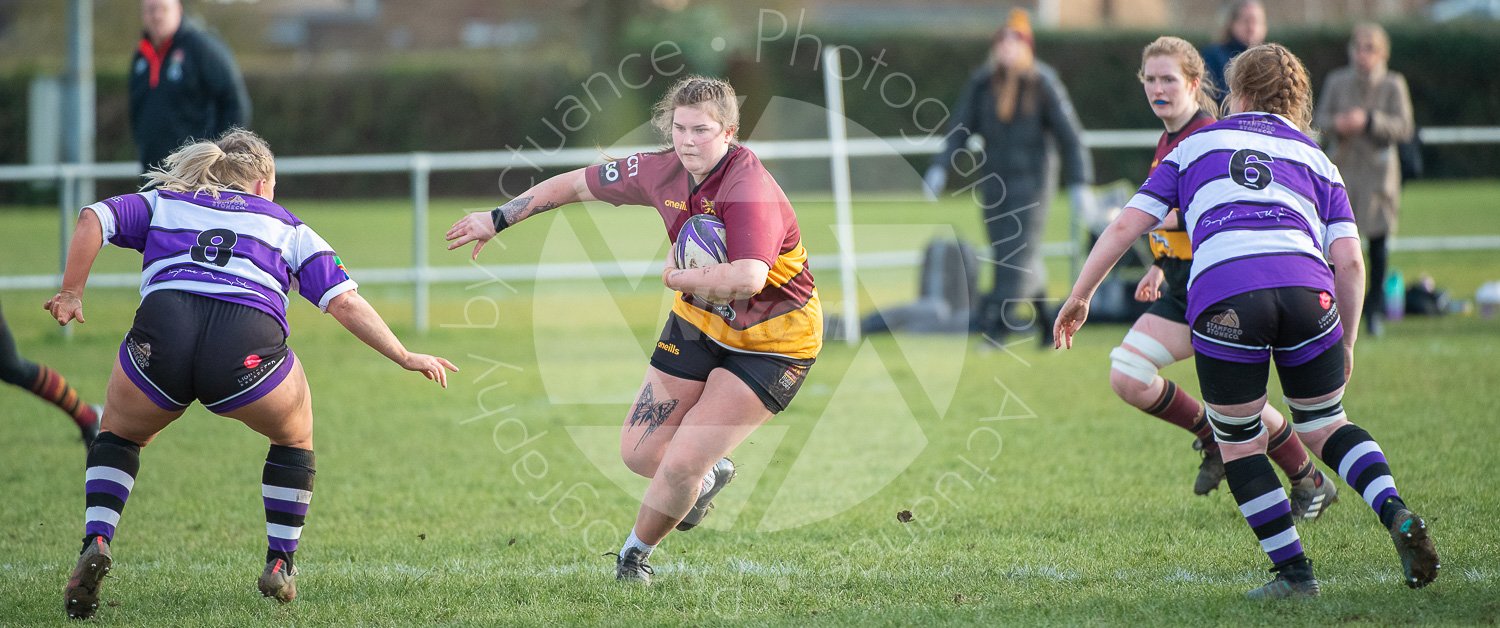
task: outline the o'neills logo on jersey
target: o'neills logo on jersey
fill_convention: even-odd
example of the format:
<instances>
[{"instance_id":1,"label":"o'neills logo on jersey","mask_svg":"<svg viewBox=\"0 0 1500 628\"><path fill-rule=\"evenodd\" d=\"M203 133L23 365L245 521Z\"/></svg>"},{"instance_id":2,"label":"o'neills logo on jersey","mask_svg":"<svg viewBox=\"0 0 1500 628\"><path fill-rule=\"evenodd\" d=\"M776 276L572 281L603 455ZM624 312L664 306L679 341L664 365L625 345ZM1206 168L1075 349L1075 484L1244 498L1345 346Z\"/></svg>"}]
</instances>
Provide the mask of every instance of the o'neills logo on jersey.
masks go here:
<instances>
[{"instance_id":1,"label":"o'neills logo on jersey","mask_svg":"<svg viewBox=\"0 0 1500 628\"><path fill-rule=\"evenodd\" d=\"M669 208L685 212L687 211L686 203L682 201L673 200L668 200L663 201L664 205Z\"/></svg>"},{"instance_id":2,"label":"o'neills logo on jersey","mask_svg":"<svg viewBox=\"0 0 1500 628\"><path fill-rule=\"evenodd\" d=\"M240 210L245 210L249 208L249 204L243 197L236 195L224 197L215 200L210 204L215 208L219 209Z\"/></svg>"},{"instance_id":3,"label":"o'neills logo on jersey","mask_svg":"<svg viewBox=\"0 0 1500 628\"><path fill-rule=\"evenodd\" d=\"M680 350L675 344L667 343L663 341L659 341L656 347L674 355L680 355Z\"/></svg>"},{"instance_id":4,"label":"o'neills logo on jersey","mask_svg":"<svg viewBox=\"0 0 1500 628\"><path fill-rule=\"evenodd\" d=\"M1206 331L1213 335L1232 340L1238 340L1243 334L1237 314L1232 308L1210 318L1206 326Z\"/></svg>"}]
</instances>

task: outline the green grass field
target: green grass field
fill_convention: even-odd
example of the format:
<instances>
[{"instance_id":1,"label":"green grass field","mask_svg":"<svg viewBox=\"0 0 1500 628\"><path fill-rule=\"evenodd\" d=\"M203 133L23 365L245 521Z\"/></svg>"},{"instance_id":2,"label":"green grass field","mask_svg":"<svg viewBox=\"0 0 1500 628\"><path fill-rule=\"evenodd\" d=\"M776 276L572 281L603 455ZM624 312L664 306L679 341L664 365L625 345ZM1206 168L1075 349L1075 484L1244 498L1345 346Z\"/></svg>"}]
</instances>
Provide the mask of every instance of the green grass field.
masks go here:
<instances>
[{"instance_id":1,"label":"green grass field","mask_svg":"<svg viewBox=\"0 0 1500 628\"><path fill-rule=\"evenodd\" d=\"M258 483L266 442L242 426L194 408L148 448L114 546L116 566L105 586L101 623L134 625L367 624L1113 624L1481 624L1500 618L1500 468L1494 391L1500 388L1500 321L1472 316L1400 320L1380 339L1363 339L1345 408L1381 441L1405 498L1428 518L1443 558L1442 576L1426 590L1406 590L1389 538L1352 489L1322 520L1299 528L1325 588L1323 598L1297 603L1250 603L1242 592L1268 579L1267 563L1225 489L1199 499L1189 489L1198 463L1187 434L1124 406L1108 391L1108 354L1126 328L1091 324L1070 353L1038 351L1029 340L1001 352L977 352L969 338L883 336L854 348L830 342L794 405L735 452L742 474L701 529L671 536L653 557L658 583L649 589L616 586L611 557L628 531L644 485L617 460L618 432L668 301L653 276L647 279L435 286L430 333L412 334L408 287L391 285L363 289L414 349L449 356L463 368L445 391L388 363L303 302L293 306L293 345L315 389L319 482L298 558L300 599L281 607L254 592L265 543ZM0 625L63 623L61 591L81 536L83 450L66 418L20 390L0 390L0 488ZM89 322L65 340L39 309L41 290L0 294L23 355L61 369L91 400L101 400L111 360L139 297L131 289L94 289L85 297ZM507 248L486 251L485 264L657 258L666 244L648 209L565 210L506 233ZM400 201L287 203L337 247L351 269L403 266L410 258L410 220ZM976 235L980 224L970 204L859 198L861 251L914 250L941 229ZM1500 234L1499 184L1480 182L1409 187L1401 232L1408 235ZM4 274L48 273L56 268L56 215L45 211L4 210L10 246L0 251ZM1408 278L1427 271L1459 298L1500 275L1500 256L1492 251L1392 255ZM861 271L861 300L888 305L912 298L914 269ZM798 202L806 239L814 254L833 251L830 204ZM477 201L435 201L431 229L434 264L463 264L436 244L449 222ZM99 270L126 273L139 267L135 253L107 250ZM1191 365L1174 365L1165 374L1196 391ZM836 272L819 273L826 304L837 300ZM1052 294L1065 291L1066 263L1051 263ZM1053 221L1051 240L1062 239L1067 225Z\"/></svg>"}]
</instances>

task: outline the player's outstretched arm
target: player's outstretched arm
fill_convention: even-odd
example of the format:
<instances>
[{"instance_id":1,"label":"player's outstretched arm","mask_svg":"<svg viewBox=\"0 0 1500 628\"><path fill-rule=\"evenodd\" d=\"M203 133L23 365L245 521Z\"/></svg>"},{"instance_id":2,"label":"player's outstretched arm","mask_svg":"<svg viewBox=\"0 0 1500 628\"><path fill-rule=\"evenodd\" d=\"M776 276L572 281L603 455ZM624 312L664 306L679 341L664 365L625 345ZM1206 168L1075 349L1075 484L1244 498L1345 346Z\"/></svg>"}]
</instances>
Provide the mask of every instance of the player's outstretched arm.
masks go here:
<instances>
[{"instance_id":1,"label":"player's outstretched arm","mask_svg":"<svg viewBox=\"0 0 1500 628\"><path fill-rule=\"evenodd\" d=\"M99 219L92 208L85 208L80 214L69 249L62 286L58 293L48 300L43 306L61 326L75 319L82 323L87 323L83 315L81 297L93 264L103 244L103 230Z\"/></svg>"},{"instance_id":2,"label":"player's outstretched arm","mask_svg":"<svg viewBox=\"0 0 1500 628\"><path fill-rule=\"evenodd\" d=\"M476 259L482 249L498 232L527 218L571 203L595 200L587 185L584 169L577 169L550 178L534 186L510 201L492 210L470 213L459 220L445 233L445 239L449 242L448 250L452 250L472 242L476 243L470 257Z\"/></svg>"},{"instance_id":3,"label":"player's outstretched arm","mask_svg":"<svg viewBox=\"0 0 1500 628\"><path fill-rule=\"evenodd\" d=\"M353 289L335 296L329 303L327 310L338 322L362 341L405 369L418 372L446 388L446 370L458 372L458 368L445 358L409 352L394 334L373 307Z\"/></svg>"},{"instance_id":4,"label":"player's outstretched arm","mask_svg":"<svg viewBox=\"0 0 1500 628\"><path fill-rule=\"evenodd\" d=\"M1095 244L1069 296L1060 309L1054 326L1055 348L1071 348L1073 335L1081 328L1087 318L1089 303L1105 277L1135 240L1144 235L1158 224L1157 218L1141 210L1127 207L1106 229Z\"/></svg>"}]
</instances>

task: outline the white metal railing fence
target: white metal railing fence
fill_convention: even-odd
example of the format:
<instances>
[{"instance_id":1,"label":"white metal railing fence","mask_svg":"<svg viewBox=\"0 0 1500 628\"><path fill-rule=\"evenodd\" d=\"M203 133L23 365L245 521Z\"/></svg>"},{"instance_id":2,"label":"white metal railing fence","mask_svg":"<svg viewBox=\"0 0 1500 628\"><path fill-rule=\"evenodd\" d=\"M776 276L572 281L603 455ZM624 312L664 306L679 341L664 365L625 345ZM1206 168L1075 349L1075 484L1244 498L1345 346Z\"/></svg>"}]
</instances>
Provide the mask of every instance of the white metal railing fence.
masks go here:
<instances>
[{"instance_id":1,"label":"white metal railing fence","mask_svg":"<svg viewBox=\"0 0 1500 628\"><path fill-rule=\"evenodd\" d=\"M359 274L362 284L409 283L413 286L413 322L420 331L428 328L429 289L432 284L472 282L494 277L504 279L554 279L619 276L637 269L647 273L658 261L624 261L607 265L568 263L474 267L433 267L428 264L429 236L427 225L432 172L580 167L596 162L600 153L594 147L552 150L430 152L277 158L279 175L406 173L411 181L412 221L412 265L406 268L366 269ZM0 166L0 182L56 181L60 191L59 274L0 276L0 290L46 289L58 285L77 208L96 199L80 199L79 189L91 189L95 180L135 179L140 173L136 162ZM831 138L745 142L763 160L827 160L832 164L841 159L931 155L941 150L941 138L852 138L836 143ZM899 267L917 262L913 252L877 252L857 256L841 237L839 255L814 258L818 264L837 264L844 278L846 266ZM1431 127L1421 130L1424 144L1500 144L1500 127ZM1084 132L1083 141L1090 149L1154 147L1160 130L1095 130ZM1500 236L1457 236L1449 238L1404 238L1395 243L1395 250L1500 249ZM89 284L102 287L131 287L139 284L139 274L95 274ZM1076 255L1075 242L1052 242L1043 247L1044 256ZM660 148L644 145L611 148L624 154ZM845 312L847 320L858 320L855 312Z\"/></svg>"}]
</instances>

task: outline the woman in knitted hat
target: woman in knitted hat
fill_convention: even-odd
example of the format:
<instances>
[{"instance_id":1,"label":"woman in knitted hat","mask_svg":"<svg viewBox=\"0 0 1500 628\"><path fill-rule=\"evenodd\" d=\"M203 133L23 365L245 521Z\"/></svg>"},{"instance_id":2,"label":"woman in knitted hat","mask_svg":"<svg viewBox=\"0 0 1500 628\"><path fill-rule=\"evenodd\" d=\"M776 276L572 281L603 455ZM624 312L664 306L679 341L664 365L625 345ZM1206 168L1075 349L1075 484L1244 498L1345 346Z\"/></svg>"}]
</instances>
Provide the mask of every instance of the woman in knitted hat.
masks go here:
<instances>
[{"instance_id":1,"label":"woman in knitted hat","mask_svg":"<svg viewBox=\"0 0 1500 628\"><path fill-rule=\"evenodd\" d=\"M1046 282L1040 247L1051 197L1058 175L1055 158L1060 155L1063 181L1069 186L1075 212L1088 212L1090 199L1087 188L1093 176L1091 159L1081 140L1082 129L1062 82L1051 67L1035 58L1033 33L1026 12L1016 9L995 35L988 60L973 72L953 109L952 124L924 179L928 196L933 199L943 192L950 168L974 177L990 244L994 276L991 289L981 303L977 318L978 329L990 343L1001 344L1010 331L1024 330L1034 323L1046 345L1051 343L1049 315L1043 312ZM1014 305L1030 301L1034 309L1030 319L1015 314ZM984 141L980 154L974 154L968 146L973 135Z\"/></svg>"}]
</instances>

